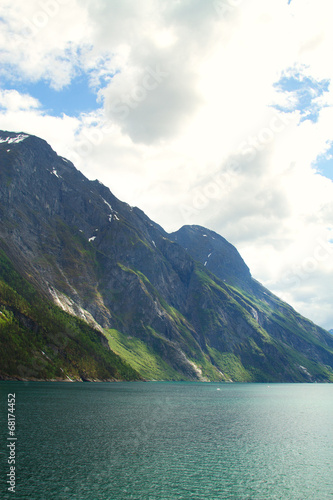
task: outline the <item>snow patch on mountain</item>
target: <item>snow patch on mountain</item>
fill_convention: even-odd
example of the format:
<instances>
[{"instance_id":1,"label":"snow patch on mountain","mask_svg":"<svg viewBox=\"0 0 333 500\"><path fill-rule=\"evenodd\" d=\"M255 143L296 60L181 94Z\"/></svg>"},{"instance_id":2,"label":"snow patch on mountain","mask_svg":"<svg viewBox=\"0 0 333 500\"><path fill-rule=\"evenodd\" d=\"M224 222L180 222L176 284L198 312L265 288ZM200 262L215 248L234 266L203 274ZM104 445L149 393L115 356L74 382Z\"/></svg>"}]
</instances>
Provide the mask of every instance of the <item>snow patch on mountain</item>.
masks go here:
<instances>
[{"instance_id":1,"label":"snow patch on mountain","mask_svg":"<svg viewBox=\"0 0 333 500\"><path fill-rule=\"evenodd\" d=\"M20 134L15 137L8 137L5 139L0 139L0 143L6 143L10 144L14 143L18 143L24 140L30 136L25 134Z\"/></svg>"},{"instance_id":2,"label":"snow patch on mountain","mask_svg":"<svg viewBox=\"0 0 333 500\"><path fill-rule=\"evenodd\" d=\"M113 212L113 210L110 204L102 197L101 197L104 203L107 205L111 212Z\"/></svg>"}]
</instances>

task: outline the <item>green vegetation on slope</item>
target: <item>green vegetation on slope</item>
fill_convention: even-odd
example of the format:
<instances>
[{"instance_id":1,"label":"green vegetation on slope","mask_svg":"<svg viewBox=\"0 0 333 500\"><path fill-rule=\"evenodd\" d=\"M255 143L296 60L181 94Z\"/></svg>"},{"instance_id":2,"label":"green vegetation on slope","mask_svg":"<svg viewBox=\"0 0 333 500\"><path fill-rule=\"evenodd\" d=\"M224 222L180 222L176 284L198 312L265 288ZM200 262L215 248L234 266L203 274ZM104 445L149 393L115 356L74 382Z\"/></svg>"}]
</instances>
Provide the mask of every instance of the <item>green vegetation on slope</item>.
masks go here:
<instances>
[{"instance_id":1,"label":"green vegetation on slope","mask_svg":"<svg viewBox=\"0 0 333 500\"><path fill-rule=\"evenodd\" d=\"M228 353L226 352L222 353L211 347L207 347L211 356L211 357L222 372L226 379L230 381L239 382L253 382L254 378L251 373L244 368L240 360L237 356L232 353Z\"/></svg>"},{"instance_id":2,"label":"green vegetation on slope","mask_svg":"<svg viewBox=\"0 0 333 500\"><path fill-rule=\"evenodd\" d=\"M103 335L78 318L68 314L42 297L33 287L17 273L4 253L0 250L0 378L36 379L129 380L140 379L138 373L104 345L105 340Z\"/></svg>"},{"instance_id":3,"label":"green vegetation on slope","mask_svg":"<svg viewBox=\"0 0 333 500\"><path fill-rule=\"evenodd\" d=\"M150 380L172 380L176 381L181 380L185 380L183 376L167 364L157 353L141 340L135 337L125 335L114 329L104 331L108 340L110 348L129 364L144 378Z\"/></svg>"},{"instance_id":4,"label":"green vegetation on slope","mask_svg":"<svg viewBox=\"0 0 333 500\"><path fill-rule=\"evenodd\" d=\"M287 362L293 381L298 382L304 382L304 376L308 376L309 380L314 379L317 381L328 381L333 382L333 371L331 366L318 362L315 357L311 361L311 347L315 345L318 350L322 350L323 356L332 354L332 350L321 340L316 335L316 326L310 321L305 319L288 305L270 293L268 299L275 304L270 307L266 301L261 300L237 287L227 285L230 292L238 301L244 307L251 307L266 315L270 324L270 328L274 329L281 337L283 342L278 342L270 335L270 340L280 354ZM301 342L308 346L308 354L306 356L286 343L284 340L291 342L293 338L295 343ZM276 370L277 377L282 375L280 374L278 362L274 368L274 361L272 367ZM262 329L268 335L267 331Z\"/></svg>"}]
</instances>

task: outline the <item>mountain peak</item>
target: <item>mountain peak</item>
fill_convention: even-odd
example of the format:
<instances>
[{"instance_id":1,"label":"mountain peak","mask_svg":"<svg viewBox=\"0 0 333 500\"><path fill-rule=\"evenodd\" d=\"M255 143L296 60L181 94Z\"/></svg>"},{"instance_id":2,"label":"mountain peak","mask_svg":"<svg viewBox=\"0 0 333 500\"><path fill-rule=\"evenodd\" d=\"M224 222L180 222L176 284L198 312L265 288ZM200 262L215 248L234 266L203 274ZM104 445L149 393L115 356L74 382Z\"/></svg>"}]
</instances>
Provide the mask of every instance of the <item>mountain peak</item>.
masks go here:
<instances>
[{"instance_id":1,"label":"mountain peak","mask_svg":"<svg viewBox=\"0 0 333 500\"><path fill-rule=\"evenodd\" d=\"M224 238L217 233L213 231L198 225L185 225L175 232L170 234L169 237L185 248L188 253L197 261L201 263L206 269L216 275L218 278L231 284L243 284L250 283L251 279L251 275L248 267L235 247Z\"/></svg>"},{"instance_id":2,"label":"mountain peak","mask_svg":"<svg viewBox=\"0 0 333 500\"><path fill-rule=\"evenodd\" d=\"M24 140L29 137L29 135L24 133L23 132L19 133L0 131L0 144L3 143L7 143L8 145L12 144L16 144L23 141Z\"/></svg>"},{"instance_id":3,"label":"mountain peak","mask_svg":"<svg viewBox=\"0 0 333 500\"><path fill-rule=\"evenodd\" d=\"M235 247L215 232L197 225L185 226L169 235L141 210L117 199L108 188L97 181L90 181L68 160L57 155L47 143L37 137L22 133L0 132L0 327L1 343L0 376L18 376L18 366L44 366L40 353L47 353L50 371L64 377L98 378L92 361L78 360L75 353L92 350L103 364L100 349L110 349L120 356L144 379L175 380L267 381L333 381L333 339L331 335L299 315L290 307L253 280L248 267ZM64 329L60 309L83 321ZM55 337L58 329L66 341L64 345ZM85 331L87 323L94 328L95 333ZM23 331L25 342L17 345ZM56 324L48 315L52 309ZM76 347L84 337L84 346ZM73 360L74 365L68 365L68 357ZM42 368L37 378L44 378ZM88 375L82 368L90 366Z\"/></svg>"}]
</instances>

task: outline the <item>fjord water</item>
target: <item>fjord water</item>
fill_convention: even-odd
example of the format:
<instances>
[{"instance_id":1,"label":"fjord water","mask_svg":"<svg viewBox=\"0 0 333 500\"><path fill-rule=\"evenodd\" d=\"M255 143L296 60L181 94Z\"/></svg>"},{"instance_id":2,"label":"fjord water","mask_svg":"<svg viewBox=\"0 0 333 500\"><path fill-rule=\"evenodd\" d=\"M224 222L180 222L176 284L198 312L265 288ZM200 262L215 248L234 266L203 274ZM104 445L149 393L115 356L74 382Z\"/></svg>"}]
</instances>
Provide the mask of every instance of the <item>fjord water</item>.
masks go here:
<instances>
[{"instance_id":1,"label":"fjord water","mask_svg":"<svg viewBox=\"0 0 333 500\"><path fill-rule=\"evenodd\" d=\"M1 382L1 461L0 498L75 500L220 500L224 499L283 500L320 500L333 497L332 461L333 455L332 425L333 405L333 385L317 384L234 384L200 383L47 383ZM14 392L16 397L17 454L16 458L17 472L16 495L6 491L7 394Z\"/></svg>"}]
</instances>

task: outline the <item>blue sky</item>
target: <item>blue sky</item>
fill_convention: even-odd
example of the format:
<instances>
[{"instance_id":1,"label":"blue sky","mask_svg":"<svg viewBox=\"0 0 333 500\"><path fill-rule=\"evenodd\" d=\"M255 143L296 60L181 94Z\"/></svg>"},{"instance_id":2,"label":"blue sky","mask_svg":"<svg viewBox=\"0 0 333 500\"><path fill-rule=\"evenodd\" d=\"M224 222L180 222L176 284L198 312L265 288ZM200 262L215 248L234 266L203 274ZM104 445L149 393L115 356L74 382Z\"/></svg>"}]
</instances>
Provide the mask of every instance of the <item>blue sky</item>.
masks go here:
<instances>
[{"instance_id":1,"label":"blue sky","mask_svg":"<svg viewBox=\"0 0 333 500\"><path fill-rule=\"evenodd\" d=\"M282 105L275 105L275 108L286 113L292 113L299 110L300 116L300 122L309 120L315 123L318 121L321 111L325 105L321 103L319 98L323 97L325 93L329 92L330 88L330 80L326 79L320 80L304 75L301 70L296 70L291 68L286 71L274 85L278 92L284 94L288 100L288 104ZM333 141L331 145L325 153L319 155L312 164L319 174L333 180Z\"/></svg>"},{"instance_id":2,"label":"blue sky","mask_svg":"<svg viewBox=\"0 0 333 500\"><path fill-rule=\"evenodd\" d=\"M332 180L333 182L333 141L332 141L330 146L326 153L318 156L316 161L314 164L314 166L318 172L320 174Z\"/></svg>"},{"instance_id":3,"label":"blue sky","mask_svg":"<svg viewBox=\"0 0 333 500\"><path fill-rule=\"evenodd\" d=\"M78 117L82 113L88 113L94 110L98 107L96 94L89 85L89 76L83 74L71 80L71 83L60 90L53 89L48 82L42 80L35 83L27 81L17 82L13 84L12 82L7 82L6 89L14 89L24 94L28 94L39 101L43 110L49 114L55 116L60 116L64 113L70 116ZM2 87L4 88L4 81L2 81Z\"/></svg>"},{"instance_id":4,"label":"blue sky","mask_svg":"<svg viewBox=\"0 0 333 500\"><path fill-rule=\"evenodd\" d=\"M294 99L290 106L275 106L278 109L285 112L292 112L299 109L301 116L301 121L308 120L315 122L318 120L322 106L317 102L319 97L329 90L330 82L329 80L318 81L313 78L306 76L299 71L287 71L274 86L280 92L287 94Z\"/></svg>"}]
</instances>

